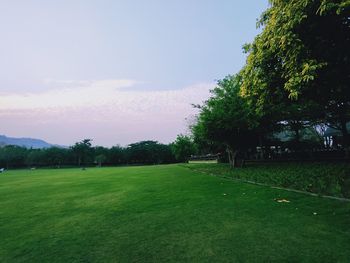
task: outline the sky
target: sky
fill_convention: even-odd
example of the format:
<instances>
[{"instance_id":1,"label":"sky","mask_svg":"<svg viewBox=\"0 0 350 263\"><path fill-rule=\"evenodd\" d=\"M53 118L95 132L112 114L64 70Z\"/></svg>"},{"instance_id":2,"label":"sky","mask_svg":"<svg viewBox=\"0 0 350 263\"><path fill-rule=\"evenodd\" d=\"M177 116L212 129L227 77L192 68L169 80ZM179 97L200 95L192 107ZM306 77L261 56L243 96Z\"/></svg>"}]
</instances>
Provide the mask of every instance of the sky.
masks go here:
<instances>
[{"instance_id":1,"label":"sky","mask_svg":"<svg viewBox=\"0 0 350 263\"><path fill-rule=\"evenodd\" d=\"M199 104L207 99L217 80L239 71L245 63L245 55L242 51L243 44L251 42L260 30L256 28L256 20L268 6L268 0L166 0L34 0L0 0L0 133L12 137L26 137L39 138L55 144L70 145L85 138L92 138L95 145L111 146L119 144L124 145L143 140L154 140L164 143L174 141L177 135L188 133L188 125L192 122L197 111L190 104Z\"/></svg>"}]
</instances>

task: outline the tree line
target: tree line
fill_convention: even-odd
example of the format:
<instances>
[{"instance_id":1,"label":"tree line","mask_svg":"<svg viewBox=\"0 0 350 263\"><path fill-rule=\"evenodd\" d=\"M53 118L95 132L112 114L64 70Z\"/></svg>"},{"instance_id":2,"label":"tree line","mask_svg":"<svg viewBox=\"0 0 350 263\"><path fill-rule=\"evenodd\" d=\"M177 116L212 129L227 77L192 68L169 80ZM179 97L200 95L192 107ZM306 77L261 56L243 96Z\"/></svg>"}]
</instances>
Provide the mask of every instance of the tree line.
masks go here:
<instances>
[{"instance_id":1,"label":"tree line","mask_svg":"<svg viewBox=\"0 0 350 263\"><path fill-rule=\"evenodd\" d=\"M55 147L40 149L30 149L23 147L11 145L0 147L0 167L7 168L34 167L54 167L58 168L64 166L76 166L80 167L91 166L116 165L158 164L165 164L186 161L189 155L193 153L193 144L188 136L178 136L177 140L170 144L162 144L158 142L149 140L130 144L126 147L122 147L118 145L110 148L99 146L92 147L92 139L85 139L68 148Z\"/></svg>"},{"instance_id":2,"label":"tree line","mask_svg":"<svg viewBox=\"0 0 350 263\"><path fill-rule=\"evenodd\" d=\"M200 111L195 122L191 127L193 139L202 152L227 151L229 161L233 167L237 165L237 156L246 154L250 151L255 151L257 147L266 148L279 140L277 134L289 133L289 148L299 150L309 146L325 147L321 129L325 127L331 127L341 132L342 136L341 144L346 156L349 156L350 138L347 126L350 120L350 2L345 0L301 0L297 1L271 0L270 6L261 16L258 25L262 27L262 32L256 36L252 43L244 45L243 49L247 56L246 64L237 74L228 76L218 81L217 85L211 92L211 97L201 105L195 105Z\"/></svg>"}]
</instances>

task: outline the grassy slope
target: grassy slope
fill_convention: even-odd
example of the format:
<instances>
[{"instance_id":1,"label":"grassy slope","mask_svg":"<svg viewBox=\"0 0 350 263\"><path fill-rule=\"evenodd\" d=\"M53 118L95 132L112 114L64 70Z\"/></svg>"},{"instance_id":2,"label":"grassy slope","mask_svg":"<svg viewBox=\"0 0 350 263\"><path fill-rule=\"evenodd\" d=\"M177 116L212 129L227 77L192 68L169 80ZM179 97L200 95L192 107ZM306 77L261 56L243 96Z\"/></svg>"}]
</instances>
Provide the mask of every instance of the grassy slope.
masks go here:
<instances>
[{"instance_id":1,"label":"grassy slope","mask_svg":"<svg viewBox=\"0 0 350 263\"><path fill-rule=\"evenodd\" d=\"M83 171L76 169L21 171L10 171L0 175L0 262L142 262L174 262L179 261L200 262L273 262L348 262L350 255L350 203L329 200L258 186L230 181L197 173L179 165L141 167L89 169ZM289 199L291 203L277 203L274 199L279 197Z\"/></svg>"},{"instance_id":2,"label":"grassy slope","mask_svg":"<svg viewBox=\"0 0 350 263\"><path fill-rule=\"evenodd\" d=\"M221 163L216 165L204 164L189 164L185 166L193 170L230 178L234 178L277 186L311 192L318 194L349 198L350 198L350 163L343 163L339 162L335 163L299 163L289 162L287 163L252 163L243 168L230 169L229 165Z\"/></svg>"}]
</instances>

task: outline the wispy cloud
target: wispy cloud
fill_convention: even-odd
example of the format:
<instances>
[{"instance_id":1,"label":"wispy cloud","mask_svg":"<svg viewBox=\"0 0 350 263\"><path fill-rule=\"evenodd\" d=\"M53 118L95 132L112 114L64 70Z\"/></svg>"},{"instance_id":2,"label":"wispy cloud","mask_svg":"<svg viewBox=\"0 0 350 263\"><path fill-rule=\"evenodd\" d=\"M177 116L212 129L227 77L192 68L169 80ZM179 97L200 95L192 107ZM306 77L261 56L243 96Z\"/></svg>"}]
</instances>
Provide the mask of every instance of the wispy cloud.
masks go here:
<instances>
[{"instance_id":1,"label":"wispy cloud","mask_svg":"<svg viewBox=\"0 0 350 263\"><path fill-rule=\"evenodd\" d=\"M33 93L25 92L27 93L2 94L0 98L0 110L44 109L63 108L71 108L88 107L105 104L113 101L118 94L117 90L120 88L130 87L136 84L138 82L131 80L111 80L87 81L71 81L63 80L65 81L45 80L46 85L52 88L48 89L50 90Z\"/></svg>"},{"instance_id":2,"label":"wispy cloud","mask_svg":"<svg viewBox=\"0 0 350 263\"><path fill-rule=\"evenodd\" d=\"M125 144L133 141L145 139L155 139L166 142L172 140L178 132L183 132L186 128L185 118L192 115L197 111L191 107L191 103L200 103L209 97L209 90L213 87L213 83L201 83L178 89L153 91L129 89L140 83L139 81L112 79L108 80L88 81L65 81L46 80L46 85L50 86L50 90L34 93L24 93L2 94L0 98L0 116L5 131L10 135L40 136L54 142L68 144L84 137L93 137L97 143L108 145L119 143ZM57 127L65 127L65 134L62 139L56 131ZM22 130L20 135L19 127L25 127L27 134Z\"/></svg>"}]
</instances>

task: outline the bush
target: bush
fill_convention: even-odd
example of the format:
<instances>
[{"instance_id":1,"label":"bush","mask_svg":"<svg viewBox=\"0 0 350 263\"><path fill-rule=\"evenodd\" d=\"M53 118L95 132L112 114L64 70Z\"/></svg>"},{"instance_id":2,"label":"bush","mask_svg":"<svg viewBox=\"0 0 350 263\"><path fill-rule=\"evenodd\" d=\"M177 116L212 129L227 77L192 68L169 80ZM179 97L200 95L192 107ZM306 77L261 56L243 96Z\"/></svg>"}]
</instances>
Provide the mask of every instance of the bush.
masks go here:
<instances>
[{"instance_id":1,"label":"bush","mask_svg":"<svg viewBox=\"0 0 350 263\"><path fill-rule=\"evenodd\" d=\"M235 178L250 181L267 184L273 186L277 186L310 192L322 195L328 195L340 197L350 198L350 164L346 163L253 163L244 168L230 169L228 164L190 164L186 166L191 169L220 176Z\"/></svg>"}]
</instances>

